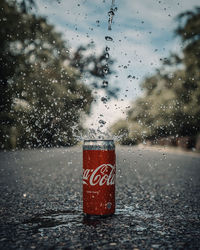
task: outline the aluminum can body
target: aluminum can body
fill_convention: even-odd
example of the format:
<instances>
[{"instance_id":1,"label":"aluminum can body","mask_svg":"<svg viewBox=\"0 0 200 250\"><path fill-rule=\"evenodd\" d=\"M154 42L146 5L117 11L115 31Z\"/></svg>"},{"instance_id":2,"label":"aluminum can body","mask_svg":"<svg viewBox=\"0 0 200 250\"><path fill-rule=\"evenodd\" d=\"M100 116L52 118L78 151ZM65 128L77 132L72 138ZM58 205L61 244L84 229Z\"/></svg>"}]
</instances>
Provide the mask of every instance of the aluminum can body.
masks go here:
<instances>
[{"instance_id":1,"label":"aluminum can body","mask_svg":"<svg viewBox=\"0 0 200 250\"><path fill-rule=\"evenodd\" d=\"M113 140L85 140L83 147L83 210L84 214L91 215L109 215L114 214L115 210L115 185L116 165L115 146Z\"/></svg>"}]
</instances>

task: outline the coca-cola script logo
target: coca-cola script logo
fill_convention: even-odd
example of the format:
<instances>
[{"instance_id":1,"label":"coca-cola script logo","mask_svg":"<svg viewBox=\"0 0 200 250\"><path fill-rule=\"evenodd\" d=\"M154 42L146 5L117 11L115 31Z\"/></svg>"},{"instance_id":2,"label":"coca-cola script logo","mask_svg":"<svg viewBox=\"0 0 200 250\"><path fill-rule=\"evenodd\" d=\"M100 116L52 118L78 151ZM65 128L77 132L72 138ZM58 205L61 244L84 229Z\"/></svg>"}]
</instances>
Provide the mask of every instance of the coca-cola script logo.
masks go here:
<instances>
[{"instance_id":1,"label":"coca-cola script logo","mask_svg":"<svg viewBox=\"0 0 200 250\"><path fill-rule=\"evenodd\" d=\"M111 185L115 184L115 164L114 166L110 164L102 164L94 170L92 169L84 169L83 174L83 184L89 185L87 184L89 184L92 186L98 185L101 186L105 184L107 185Z\"/></svg>"}]
</instances>

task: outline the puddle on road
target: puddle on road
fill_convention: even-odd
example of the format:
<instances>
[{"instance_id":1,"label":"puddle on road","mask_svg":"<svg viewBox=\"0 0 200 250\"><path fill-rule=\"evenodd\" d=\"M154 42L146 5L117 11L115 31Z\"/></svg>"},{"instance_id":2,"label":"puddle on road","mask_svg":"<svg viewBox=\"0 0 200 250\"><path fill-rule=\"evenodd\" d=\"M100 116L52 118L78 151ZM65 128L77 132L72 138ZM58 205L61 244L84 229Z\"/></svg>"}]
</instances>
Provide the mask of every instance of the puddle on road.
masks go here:
<instances>
[{"instance_id":1,"label":"puddle on road","mask_svg":"<svg viewBox=\"0 0 200 250\"><path fill-rule=\"evenodd\" d=\"M116 209L116 213L115 213L116 215L131 216L135 218L143 218L141 219L156 218L154 219L161 217L162 215L158 213L157 214L153 214L152 212L152 214L148 213L145 211L140 210L136 209L132 206L124 206L124 208L122 209Z\"/></svg>"},{"instance_id":2,"label":"puddle on road","mask_svg":"<svg viewBox=\"0 0 200 250\"><path fill-rule=\"evenodd\" d=\"M130 217L130 221L136 222L136 224L141 224L142 221L149 219L153 219L155 223L150 226L156 227L160 227L159 219L161 216L161 214L151 214L144 211L135 209L131 206L126 206L123 208L117 208L114 216L107 217L101 218L88 218L83 215L82 210L76 210L54 211L50 211L26 221L22 224L27 228L36 232L38 232L42 235L47 231L52 231L56 229L59 229L63 227L67 228L78 227L82 227L83 225L96 227L98 225L102 223L106 223L115 222L120 218L120 224L123 217L125 218ZM137 225L137 231L142 231L146 229L142 226Z\"/></svg>"},{"instance_id":3,"label":"puddle on road","mask_svg":"<svg viewBox=\"0 0 200 250\"><path fill-rule=\"evenodd\" d=\"M82 225L81 221L83 216L82 215L81 211L75 210L68 210L66 211L51 211L41 215L37 215L37 216L31 219L24 222L24 225L30 228L30 229L34 229L34 231L37 231L41 233L45 230L52 230L57 229L64 226L65 227L71 228L72 226L73 225L80 226Z\"/></svg>"}]
</instances>

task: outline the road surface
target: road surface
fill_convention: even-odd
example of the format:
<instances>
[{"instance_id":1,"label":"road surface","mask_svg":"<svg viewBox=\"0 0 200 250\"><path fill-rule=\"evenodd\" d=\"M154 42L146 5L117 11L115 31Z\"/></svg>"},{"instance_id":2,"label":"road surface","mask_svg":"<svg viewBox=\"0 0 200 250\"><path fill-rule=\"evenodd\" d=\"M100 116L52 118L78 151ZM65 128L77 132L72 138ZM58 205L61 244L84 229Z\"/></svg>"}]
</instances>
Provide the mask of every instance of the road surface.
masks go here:
<instances>
[{"instance_id":1,"label":"road surface","mask_svg":"<svg viewBox=\"0 0 200 250\"><path fill-rule=\"evenodd\" d=\"M1 190L0 209L0 249L119 249L200 249L200 158L198 154L187 154L167 153L133 147L117 147L117 180L116 199L117 207L115 215L107 218L90 220L85 218L82 213L82 186L81 182L82 166L82 152L81 147L67 148L0 152L0 186Z\"/></svg>"}]
</instances>

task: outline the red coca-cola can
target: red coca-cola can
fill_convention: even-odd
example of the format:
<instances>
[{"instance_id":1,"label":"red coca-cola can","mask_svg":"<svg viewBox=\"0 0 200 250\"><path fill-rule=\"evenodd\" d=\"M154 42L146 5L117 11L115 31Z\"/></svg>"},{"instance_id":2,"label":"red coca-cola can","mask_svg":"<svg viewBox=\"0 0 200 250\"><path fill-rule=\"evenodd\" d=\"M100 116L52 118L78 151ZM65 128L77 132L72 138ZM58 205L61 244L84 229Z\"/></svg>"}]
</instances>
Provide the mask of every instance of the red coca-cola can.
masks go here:
<instances>
[{"instance_id":1,"label":"red coca-cola can","mask_svg":"<svg viewBox=\"0 0 200 250\"><path fill-rule=\"evenodd\" d=\"M84 214L89 215L109 215L114 214L115 210L115 186L116 164L115 145L113 140L85 140L83 146L83 210Z\"/></svg>"}]
</instances>

